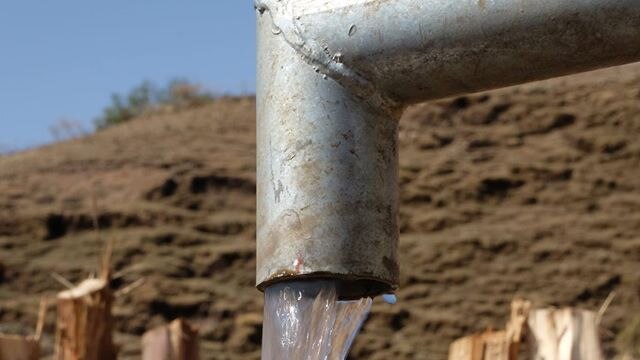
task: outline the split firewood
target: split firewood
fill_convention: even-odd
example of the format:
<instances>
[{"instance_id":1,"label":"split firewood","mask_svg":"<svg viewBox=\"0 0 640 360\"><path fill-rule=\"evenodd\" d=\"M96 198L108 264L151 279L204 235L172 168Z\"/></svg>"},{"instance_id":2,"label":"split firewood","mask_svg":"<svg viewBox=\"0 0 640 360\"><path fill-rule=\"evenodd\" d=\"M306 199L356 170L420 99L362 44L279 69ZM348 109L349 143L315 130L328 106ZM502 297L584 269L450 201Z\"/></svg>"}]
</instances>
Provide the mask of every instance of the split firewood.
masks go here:
<instances>
[{"instance_id":1,"label":"split firewood","mask_svg":"<svg viewBox=\"0 0 640 360\"><path fill-rule=\"evenodd\" d=\"M144 334L142 340L142 360L199 360L199 343L197 330L191 327L188 323L181 319L176 319L172 323L150 330Z\"/></svg>"},{"instance_id":2,"label":"split firewood","mask_svg":"<svg viewBox=\"0 0 640 360\"><path fill-rule=\"evenodd\" d=\"M505 330L497 331L486 331L482 333L475 334L461 338L455 341L450 345L449 356L449 360L516 360L518 355L520 344L522 342L527 318L531 305L529 301L518 299L514 299L511 304L511 316Z\"/></svg>"},{"instance_id":3,"label":"split firewood","mask_svg":"<svg viewBox=\"0 0 640 360\"><path fill-rule=\"evenodd\" d=\"M567 308L561 309L549 308L547 309L537 309L532 311L529 316L528 324L531 336L529 336L534 360L604 360L598 335L598 314L592 311Z\"/></svg>"},{"instance_id":4,"label":"split firewood","mask_svg":"<svg viewBox=\"0 0 640 360\"><path fill-rule=\"evenodd\" d=\"M111 310L114 297L109 286L111 275L111 264L112 243L108 241L106 250L102 260L102 264L99 278L90 278L83 281L79 285L58 294L57 299L57 306L58 310L55 351L57 360L116 360L117 350L112 340L113 320Z\"/></svg>"},{"instance_id":5,"label":"split firewood","mask_svg":"<svg viewBox=\"0 0 640 360\"><path fill-rule=\"evenodd\" d=\"M48 306L48 302L44 297L40 303L36 328L34 336L23 336L0 334L0 360L38 360L40 356L40 339L43 331L46 312Z\"/></svg>"},{"instance_id":6,"label":"split firewood","mask_svg":"<svg viewBox=\"0 0 640 360\"><path fill-rule=\"evenodd\" d=\"M8 335L0 334L0 360L38 360L40 355L39 341L32 336L22 337L24 336Z\"/></svg>"},{"instance_id":7,"label":"split firewood","mask_svg":"<svg viewBox=\"0 0 640 360\"><path fill-rule=\"evenodd\" d=\"M520 346L525 337L525 332L527 328L527 320L531 310L532 305L530 301L522 299L514 299L511 304L511 310L510 319L506 327L506 334L509 352L508 360L514 360L518 358L518 354L520 350Z\"/></svg>"}]
</instances>

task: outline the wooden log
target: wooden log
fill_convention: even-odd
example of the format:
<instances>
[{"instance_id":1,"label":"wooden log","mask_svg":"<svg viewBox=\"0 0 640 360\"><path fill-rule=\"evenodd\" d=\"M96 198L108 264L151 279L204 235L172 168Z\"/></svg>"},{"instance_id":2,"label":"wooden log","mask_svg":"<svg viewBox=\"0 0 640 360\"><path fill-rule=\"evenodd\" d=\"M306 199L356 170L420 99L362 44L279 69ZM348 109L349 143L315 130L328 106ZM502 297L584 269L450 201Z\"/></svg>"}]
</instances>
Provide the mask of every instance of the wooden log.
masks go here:
<instances>
[{"instance_id":1,"label":"wooden log","mask_svg":"<svg viewBox=\"0 0 640 360\"><path fill-rule=\"evenodd\" d=\"M455 341L450 345L449 354L449 360L516 360L518 356L519 348L520 343L523 337L523 330L531 305L529 301L518 299L514 299L511 304L511 316L505 330L499 331L486 331L482 333L475 334L461 338Z\"/></svg>"},{"instance_id":2,"label":"wooden log","mask_svg":"<svg viewBox=\"0 0 640 360\"><path fill-rule=\"evenodd\" d=\"M598 316L596 312L569 308L561 309L549 308L533 310L529 315L528 323L532 353L532 359L537 360L604 360L598 335Z\"/></svg>"},{"instance_id":3,"label":"wooden log","mask_svg":"<svg viewBox=\"0 0 640 360\"><path fill-rule=\"evenodd\" d=\"M59 293L57 297L57 305L58 311L56 337L56 360L112 360L116 359L117 350L112 341L112 332L113 322L111 312L113 296L109 288L107 278L87 279L74 288Z\"/></svg>"},{"instance_id":4,"label":"wooden log","mask_svg":"<svg viewBox=\"0 0 640 360\"><path fill-rule=\"evenodd\" d=\"M449 360L483 360L484 355L484 342L481 334L475 334L455 340L450 346L449 351Z\"/></svg>"},{"instance_id":5,"label":"wooden log","mask_svg":"<svg viewBox=\"0 0 640 360\"><path fill-rule=\"evenodd\" d=\"M199 343L197 330L191 327L188 323L181 319L175 319L172 323L150 330L143 335L142 342L142 360L199 360Z\"/></svg>"},{"instance_id":6,"label":"wooden log","mask_svg":"<svg viewBox=\"0 0 640 360\"><path fill-rule=\"evenodd\" d=\"M520 351L520 346L525 337L525 333L527 326L527 320L531 310L532 305L530 301L522 299L514 299L511 304L510 320L506 326L506 335L508 343L509 343L508 348L509 353L508 358L510 360L516 360Z\"/></svg>"},{"instance_id":7,"label":"wooden log","mask_svg":"<svg viewBox=\"0 0 640 360\"><path fill-rule=\"evenodd\" d=\"M43 332L46 313L49 303L46 298L42 298L40 304L35 334L34 336L21 336L4 334L0 334L0 360L38 360L40 355L40 339Z\"/></svg>"},{"instance_id":8,"label":"wooden log","mask_svg":"<svg viewBox=\"0 0 640 360\"><path fill-rule=\"evenodd\" d=\"M31 336L25 337L21 336L0 334L0 360L38 360L40 355L39 341Z\"/></svg>"},{"instance_id":9,"label":"wooden log","mask_svg":"<svg viewBox=\"0 0 640 360\"><path fill-rule=\"evenodd\" d=\"M449 360L512 360L509 356L509 344L505 331L488 331L483 333L475 334L461 338L455 341L450 345L449 356Z\"/></svg>"}]
</instances>

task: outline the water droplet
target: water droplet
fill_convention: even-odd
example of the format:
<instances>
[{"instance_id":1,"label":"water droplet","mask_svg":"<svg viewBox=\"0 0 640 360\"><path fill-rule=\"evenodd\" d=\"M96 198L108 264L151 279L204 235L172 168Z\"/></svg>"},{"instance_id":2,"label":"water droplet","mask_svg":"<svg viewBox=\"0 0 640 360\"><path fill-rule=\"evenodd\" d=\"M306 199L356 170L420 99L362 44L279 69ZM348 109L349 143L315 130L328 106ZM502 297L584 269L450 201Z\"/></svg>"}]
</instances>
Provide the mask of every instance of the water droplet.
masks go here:
<instances>
[{"instance_id":1,"label":"water droplet","mask_svg":"<svg viewBox=\"0 0 640 360\"><path fill-rule=\"evenodd\" d=\"M343 59L343 54L339 52L337 53L335 53L333 57L334 61L336 61L338 63L342 63Z\"/></svg>"},{"instance_id":2,"label":"water droplet","mask_svg":"<svg viewBox=\"0 0 640 360\"><path fill-rule=\"evenodd\" d=\"M272 25L271 30L273 35L278 35L283 31L280 28L275 25Z\"/></svg>"},{"instance_id":3,"label":"water droplet","mask_svg":"<svg viewBox=\"0 0 640 360\"><path fill-rule=\"evenodd\" d=\"M353 36L357 31L357 27L355 24L353 25L349 28L348 34L349 36Z\"/></svg>"},{"instance_id":4,"label":"water droplet","mask_svg":"<svg viewBox=\"0 0 640 360\"><path fill-rule=\"evenodd\" d=\"M395 294L384 294L382 297L385 302L392 305L397 303L397 298Z\"/></svg>"}]
</instances>

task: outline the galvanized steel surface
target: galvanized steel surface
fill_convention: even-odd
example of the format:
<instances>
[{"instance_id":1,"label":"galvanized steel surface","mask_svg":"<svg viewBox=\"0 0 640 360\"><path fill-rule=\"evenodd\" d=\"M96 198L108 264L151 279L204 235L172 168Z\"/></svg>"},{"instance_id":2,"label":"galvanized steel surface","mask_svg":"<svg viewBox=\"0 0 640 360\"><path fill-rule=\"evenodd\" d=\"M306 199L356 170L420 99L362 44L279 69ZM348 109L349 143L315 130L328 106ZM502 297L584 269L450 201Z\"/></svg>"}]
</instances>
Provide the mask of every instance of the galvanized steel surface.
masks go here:
<instances>
[{"instance_id":1,"label":"galvanized steel surface","mask_svg":"<svg viewBox=\"0 0 640 360\"><path fill-rule=\"evenodd\" d=\"M640 60L640 0L459 0L257 0L258 20L258 82L257 86L258 152L257 284L260 290L275 282L294 277L328 277L342 281L341 296L351 297L376 294L394 289L398 279L397 241L398 237L397 215L398 201L397 122L404 106L413 102L493 88Z\"/></svg>"},{"instance_id":2,"label":"galvanized steel surface","mask_svg":"<svg viewBox=\"0 0 640 360\"><path fill-rule=\"evenodd\" d=\"M276 281L295 276L329 277L341 280L340 296L352 297L389 291L398 280L397 249L398 230L397 221L398 188L397 121L387 111L370 106L340 84L309 66L290 45L276 35L268 17L260 17L258 39L260 53L272 55L258 58L257 141L258 157L257 180L257 283L261 289Z\"/></svg>"},{"instance_id":3,"label":"galvanized steel surface","mask_svg":"<svg viewBox=\"0 0 640 360\"><path fill-rule=\"evenodd\" d=\"M258 0L255 5L270 15L281 34L310 64L357 92L366 91L370 97L384 94L399 102L415 102L510 85L640 60L640 1L636 0L390 0Z\"/></svg>"}]
</instances>

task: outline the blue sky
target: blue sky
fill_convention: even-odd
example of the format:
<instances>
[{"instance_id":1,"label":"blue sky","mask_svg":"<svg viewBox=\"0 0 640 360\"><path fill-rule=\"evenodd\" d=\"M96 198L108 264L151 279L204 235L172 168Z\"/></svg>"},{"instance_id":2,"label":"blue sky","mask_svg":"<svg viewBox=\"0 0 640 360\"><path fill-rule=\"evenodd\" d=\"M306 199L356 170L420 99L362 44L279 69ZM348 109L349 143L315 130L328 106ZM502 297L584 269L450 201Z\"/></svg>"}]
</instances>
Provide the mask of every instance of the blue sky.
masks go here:
<instances>
[{"instance_id":1,"label":"blue sky","mask_svg":"<svg viewBox=\"0 0 640 360\"><path fill-rule=\"evenodd\" d=\"M23 149L53 141L49 126L64 118L80 122L88 129L92 129L92 121L109 102L112 92L124 93L145 79L161 85L176 77L186 78L216 92L238 93L255 92L255 35L254 12L251 0L120 0L98 1L76 0L17 0L0 2L0 151Z\"/></svg>"}]
</instances>

